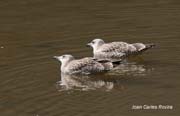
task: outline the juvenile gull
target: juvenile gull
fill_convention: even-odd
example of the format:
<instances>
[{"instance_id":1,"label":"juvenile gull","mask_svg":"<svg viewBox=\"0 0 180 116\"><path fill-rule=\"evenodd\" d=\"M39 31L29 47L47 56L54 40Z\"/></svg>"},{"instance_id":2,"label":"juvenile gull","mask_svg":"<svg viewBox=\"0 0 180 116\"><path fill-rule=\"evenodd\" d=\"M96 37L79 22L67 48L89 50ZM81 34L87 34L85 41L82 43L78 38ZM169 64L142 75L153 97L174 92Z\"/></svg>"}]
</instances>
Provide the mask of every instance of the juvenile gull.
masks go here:
<instances>
[{"instance_id":1,"label":"juvenile gull","mask_svg":"<svg viewBox=\"0 0 180 116\"><path fill-rule=\"evenodd\" d=\"M93 58L89 57L84 58L80 59L76 59L71 55L64 55L60 56L54 56L54 58L58 59L61 63L61 72L67 74L88 74L100 72L111 70L113 68L113 64L109 61L103 61L105 62L94 60Z\"/></svg>"},{"instance_id":2,"label":"juvenile gull","mask_svg":"<svg viewBox=\"0 0 180 116\"><path fill-rule=\"evenodd\" d=\"M106 43L101 39L94 39L93 41L87 44L87 46L89 46L93 48L93 54L95 59L107 59L113 61L119 60L120 59L125 58L129 56L142 53L142 52L155 46L154 44L150 44L136 43L131 44L124 42L116 42Z\"/></svg>"}]
</instances>

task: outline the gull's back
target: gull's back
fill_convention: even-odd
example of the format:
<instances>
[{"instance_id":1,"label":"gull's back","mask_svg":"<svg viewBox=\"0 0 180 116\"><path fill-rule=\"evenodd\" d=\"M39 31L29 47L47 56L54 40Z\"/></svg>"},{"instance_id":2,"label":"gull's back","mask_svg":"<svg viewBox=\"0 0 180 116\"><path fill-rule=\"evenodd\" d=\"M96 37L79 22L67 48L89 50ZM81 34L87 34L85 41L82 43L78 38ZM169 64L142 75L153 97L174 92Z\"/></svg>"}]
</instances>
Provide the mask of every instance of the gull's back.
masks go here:
<instances>
[{"instance_id":1,"label":"gull's back","mask_svg":"<svg viewBox=\"0 0 180 116\"><path fill-rule=\"evenodd\" d=\"M112 61L115 60L123 59L129 56L136 54L136 55L141 53L146 50L151 48L155 45L153 44L149 44L137 43L131 44L124 42L110 42L112 43L107 43L102 45L102 47L101 45L95 53L94 51L94 57L98 59L107 59Z\"/></svg>"},{"instance_id":2,"label":"gull's back","mask_svg":"<svg viewBox=\"0 0 180 116\"><path fill-rule=\"evenodd\" d=\"M69 71L66 71L71 74L78 74L76 73L88 74L100 72L102 72L106 70L105 66L102 66L104 65L94 60L92 59L94 58L82 58L84 59L75 60L71 61L67 67L65 68Z\"/></svg>"}]
</instances>

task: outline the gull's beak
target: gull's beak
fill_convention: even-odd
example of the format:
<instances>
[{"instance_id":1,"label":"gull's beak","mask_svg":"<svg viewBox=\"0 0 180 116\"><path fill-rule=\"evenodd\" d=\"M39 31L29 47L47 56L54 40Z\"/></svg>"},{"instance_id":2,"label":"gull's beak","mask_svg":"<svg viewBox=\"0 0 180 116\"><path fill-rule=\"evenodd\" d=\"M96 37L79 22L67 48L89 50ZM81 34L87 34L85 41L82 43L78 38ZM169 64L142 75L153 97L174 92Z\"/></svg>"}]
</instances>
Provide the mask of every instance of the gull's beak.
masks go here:
<instances>
[{"instance_id":1,"label":"gull's beak","mask_svg":"<svg viewBox=\"0 0 180 116\"><path fill-rule=\"evenodd\" d=\"M53 56L54 59L58 59L58 56Z\"/></svg>"},{"instance_id":2,"label":"gull's beak","mask_svg":"<svg viewBox=\"0 0 180 116\"><path fill-rule=\"evenodd\" d=\"M85 45L88 47L91 47L91 43L89 43Z\"/></svg>"}]
</instances>

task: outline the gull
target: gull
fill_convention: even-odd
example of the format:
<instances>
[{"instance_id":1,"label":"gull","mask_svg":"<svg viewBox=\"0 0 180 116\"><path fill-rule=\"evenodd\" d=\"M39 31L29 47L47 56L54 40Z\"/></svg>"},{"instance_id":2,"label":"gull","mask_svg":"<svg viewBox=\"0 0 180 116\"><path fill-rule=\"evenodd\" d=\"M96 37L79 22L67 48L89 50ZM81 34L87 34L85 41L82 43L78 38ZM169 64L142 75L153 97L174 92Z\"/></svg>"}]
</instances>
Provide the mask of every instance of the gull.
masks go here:
<instances>
[{"instance_id":1,"label":"gull","mask_svg":"<svg viewBox=\"0 0 180 116\"><path fill-rule=\"evenodd\" d=\"M101 61L96 60L90 57L86 57L81 59L76 59L71 55L66 54L66 55L59 56L55 56L53 57L57 59L57 60L61 62L61 72L65 74L88 74L101 72L111 70L113 67L113 63L107 60Z\"/></svg>"},{"instance_id":2,"label":"gull","mask_svg":"<svg viewBox=\"0 0 180 116\"><path fill-rule=\"evenodd\" d=\"M89 46L93 48L93 54L95 59L104 59L108 60L106 59L113 61L125 58L129 56L142 53L142 52L155 46L154 44L150 44L136 43L131 44L124 42L116 42L106 43L101 39L94 39L94 40L87 44L87 46Z\"/></svg>"}]
</instances>

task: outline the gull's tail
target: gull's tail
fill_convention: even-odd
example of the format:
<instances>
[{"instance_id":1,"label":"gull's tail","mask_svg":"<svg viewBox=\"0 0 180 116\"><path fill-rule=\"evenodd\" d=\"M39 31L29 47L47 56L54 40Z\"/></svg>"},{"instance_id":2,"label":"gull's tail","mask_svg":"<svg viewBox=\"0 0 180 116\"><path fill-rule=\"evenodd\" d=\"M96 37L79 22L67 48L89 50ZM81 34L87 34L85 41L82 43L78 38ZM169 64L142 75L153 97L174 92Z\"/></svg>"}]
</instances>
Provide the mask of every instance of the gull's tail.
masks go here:
<instances>
[{"instance_id":1,"label":"gull's tail","mask_svg":"<svg viewBox=\"0 0 180 116\"><path fill-rule=\"evenodd\" d=\"M150 48L154 48L156 45L153 43L149 43L151 44L144 44L147 46L145 47L149 49Z\"/></svg>"},{"instance_id":2,"label":"gull's tail","mask_svg":"<svg viewBox=\"0 0 180 116\"><path fill-rule=\"evenodd\" d=\"M135 44L131 44L135 47L136 47L137 51L136 50L135 54L139 54L147 50L155 47L155 44L153 43L148 44L138 43L133 43Z\"/></svg>"},{"instance_id":3,"label":"gull's tail","mask_svg":"<svg viewBox=\"0 0 180 116\"><path fill-rule=\"evenodd\" d=\"M145 48L140 51L142 52L155 47L156 45L153 43L149 43L151 44L145 44Z\"/></svg>"}]
</instances>

